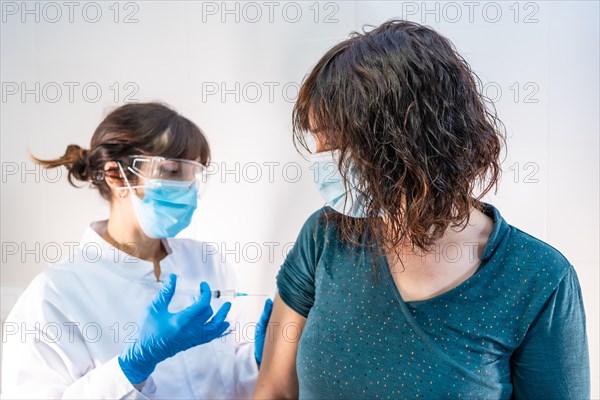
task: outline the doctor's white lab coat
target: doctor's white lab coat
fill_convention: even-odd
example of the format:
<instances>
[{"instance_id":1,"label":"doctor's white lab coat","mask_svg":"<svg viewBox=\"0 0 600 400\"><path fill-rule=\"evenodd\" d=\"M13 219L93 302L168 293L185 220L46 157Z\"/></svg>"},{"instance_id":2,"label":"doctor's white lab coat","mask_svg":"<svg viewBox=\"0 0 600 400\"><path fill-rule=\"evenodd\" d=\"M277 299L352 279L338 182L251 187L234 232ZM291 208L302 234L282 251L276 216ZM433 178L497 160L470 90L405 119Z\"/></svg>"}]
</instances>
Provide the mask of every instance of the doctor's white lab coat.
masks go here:
<instances>
[{"instance_id":1,"label":"doctor's white lab coat","mask_svg":"<svg viewBox=\"0 0 600 400\"><path fill-rule=\"evenodd\" d=\"M120 368L117 358L121 350L134 338L145 310L162 284L156 281L152 263L128 255L114 248L100 236L107 227L104 220L88 227L79 246L73 245L68 258L50 267L35 278L18 300L5 322L2 370L2 389L4 398L103 398L212 399L251 398L258 370L254 356L253 336L248 338L249 329L237 315L235 300L227 319L235 331L227 336L182 352L158 364L154 372L139 391L128 380ZM215 248L191 239L168 239L163 241L169 254L160 262L162 282L172 272L178 276L176 292L169 309L172 313L192 303L192 293L205 281L214 289L236 289L233 273L222 261ZM214 298L211 305L215 313L223 302Z\"/></svg>"}]
</instances>

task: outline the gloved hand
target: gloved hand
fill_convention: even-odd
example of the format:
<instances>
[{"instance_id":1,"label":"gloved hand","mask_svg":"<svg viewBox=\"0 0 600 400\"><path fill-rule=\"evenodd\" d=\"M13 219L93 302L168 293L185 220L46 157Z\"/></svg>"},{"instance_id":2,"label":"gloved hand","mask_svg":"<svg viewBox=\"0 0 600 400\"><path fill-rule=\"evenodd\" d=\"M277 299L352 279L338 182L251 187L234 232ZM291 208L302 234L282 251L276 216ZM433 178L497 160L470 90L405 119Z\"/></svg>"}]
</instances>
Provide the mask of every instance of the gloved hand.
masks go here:
<instances>
[{"instance_id":1,"label":"gloved hand","mask_svg":"<svg viewBox=\"0 0 600 400\"><path fill-rule=\"evenodd\" d=\"M269 319L272 311L273 303L271 299L267 299L260 319L257 324L255 332L255 347L254 352L256 361L259 366L262 360L263 351L266 334L268 326Z\"/></svg>"},{"instance_id":2,"label":"gloved hand","mask_svg":"<svg viewBox=\"0 0 600 400\"><path fill-rule=\"evenodd\" d=\"M175 314L168 312L168 306L175 292L176 282L176 276L171 274L168 280L147 308L135 341L125 348L120 354L118 360L122 370L132 384L140 383L146 380L154 370L157 364L170 357L180 352L201 344L207 343L221 336L229 326L229 322L224 322L232 304L228 302L224 303L212 319L207 321L214 314L210 305L211 293L209 285L203 281L200 286L200 299L185 309Z\"/></svg>"}]
</instances>

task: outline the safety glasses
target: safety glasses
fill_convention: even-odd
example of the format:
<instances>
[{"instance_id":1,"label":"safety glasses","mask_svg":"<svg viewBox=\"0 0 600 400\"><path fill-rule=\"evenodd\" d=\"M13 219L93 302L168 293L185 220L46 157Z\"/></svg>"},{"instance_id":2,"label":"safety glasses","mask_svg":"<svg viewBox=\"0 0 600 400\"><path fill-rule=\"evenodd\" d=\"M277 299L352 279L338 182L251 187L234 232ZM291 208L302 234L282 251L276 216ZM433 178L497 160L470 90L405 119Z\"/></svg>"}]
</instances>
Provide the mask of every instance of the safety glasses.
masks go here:
<instances>
[{"instance_id":1,"label":"safety glasses","mask_svg":"<svg viewBox=\"0 0 600 400\"><path fill-rule=\"evenodd\" d=\"M198 162L183 159L167 158L156 156L133 155L128 157L124 160L127 170L139 177L144 179L146 183L153 186L178 187L183 187L190 188L194 185L198 191L201 183L205 182L206 174L206 167ZM143 185L131 187L142 187Z\"/></svg>"}]
</instances>

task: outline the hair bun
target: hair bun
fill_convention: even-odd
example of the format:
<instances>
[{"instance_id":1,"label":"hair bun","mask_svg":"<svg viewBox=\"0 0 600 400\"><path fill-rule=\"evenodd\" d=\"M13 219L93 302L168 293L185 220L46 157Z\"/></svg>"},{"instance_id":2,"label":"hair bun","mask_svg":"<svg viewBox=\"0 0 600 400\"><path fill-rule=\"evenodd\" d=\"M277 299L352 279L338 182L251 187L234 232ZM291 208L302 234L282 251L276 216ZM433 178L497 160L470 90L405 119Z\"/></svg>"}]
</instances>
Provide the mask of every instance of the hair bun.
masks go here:
<instances>
[{"instance_id":1,"label":"hair bun","mask_svg":"<svg viewBox=\"0 0 600 400\"><path fill-rule=\"evenodd\" d=\"M67 148L65 153L64 158L67 159L70 165L70 171L75 178L82 181L87 181L89 178L89 159L88 150L82 148L78 145L71 144Z\"/></svg>"}]
</instances>

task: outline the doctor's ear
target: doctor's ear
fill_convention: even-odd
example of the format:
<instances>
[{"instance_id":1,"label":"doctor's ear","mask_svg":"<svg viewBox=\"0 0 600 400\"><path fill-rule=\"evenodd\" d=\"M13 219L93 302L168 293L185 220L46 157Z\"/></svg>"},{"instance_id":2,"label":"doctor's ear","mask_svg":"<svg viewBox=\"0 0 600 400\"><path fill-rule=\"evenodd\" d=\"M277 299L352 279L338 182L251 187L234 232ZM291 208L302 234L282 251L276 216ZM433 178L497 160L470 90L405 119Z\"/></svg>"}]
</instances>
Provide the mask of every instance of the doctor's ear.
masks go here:
<instances>
[{"instance_id":1,"label":"doctor's ear","mask_svg":"<svg viewBox=\"0 0 600 400\"><path fill-rule=\"evenodd\" d=\"M104 178L108 186L112 189L117 189L121 188L126 187L126 182L116 161L108 161L104 166Z\"/></svg>"}]
</instances>

